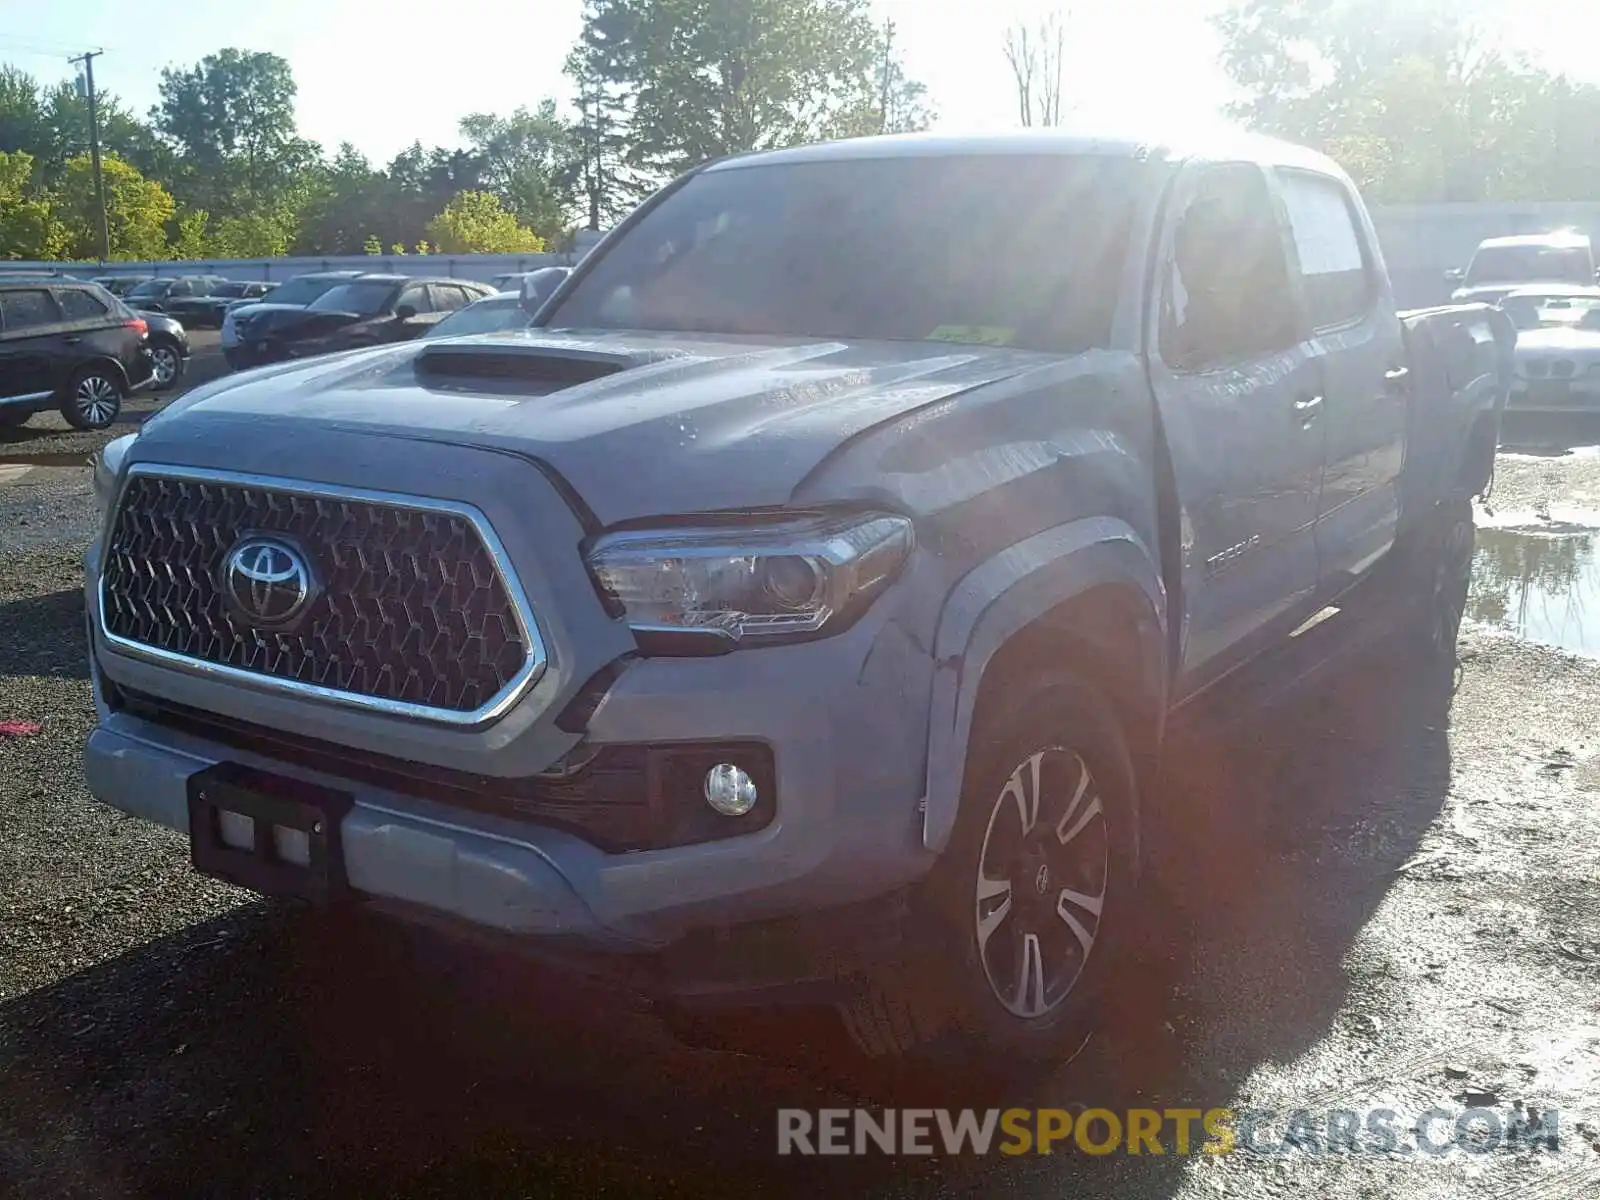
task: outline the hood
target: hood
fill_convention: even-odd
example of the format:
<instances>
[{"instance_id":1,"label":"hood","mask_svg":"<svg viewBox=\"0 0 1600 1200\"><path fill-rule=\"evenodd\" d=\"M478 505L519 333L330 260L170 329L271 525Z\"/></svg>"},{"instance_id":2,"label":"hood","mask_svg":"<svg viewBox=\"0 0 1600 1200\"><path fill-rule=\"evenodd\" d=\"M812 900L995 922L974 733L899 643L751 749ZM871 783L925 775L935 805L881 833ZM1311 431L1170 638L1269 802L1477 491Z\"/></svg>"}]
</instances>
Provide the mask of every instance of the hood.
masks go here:
<instances>
[{"instance_id":1,"label":"hood","mask_svg":"<svg viewBox=\"0 0 1600 1200\"><path fill-rule=\"evenodd\" d=\"M1575 285L1569 280L1520 280L1516 281L1490 281L1457 288L1452 294L1452 301L1458 303L1498 303L1512 292L1528 288L1547 287L1553 289L1580 287L1585 285Z\"/></svg>"},{"instance_id":2,"label":"hood","mask_svg":"<svg viewBox=\"0 0 1600 1200\"><path fill-rule=\"evenodd\" d=\"M565 479L604 525L641 517L785 505L812 470L845 441L884 422L971 389L1059 360L1055 356L1000 348L944 344L738 339L685 340L682 335L615 333L592 336L531 331L422 342L352 352L252 373L198 389L146 423L140 458L159 459L164 441L180 449L270 440L286 449L322 428L487 447L537 459Z\"/></svg>"},{"instance_id":3,"label":"hood","mask_svg":"<svg viewBox=\"0 0 1600 1200\"><path fill-rule=\"evenodd\" d=\"M252 301L247 303L230 306L228 313L237 323L263 321L269 324L282 319L284 314L297 314L303 312L306 306Z\"/></svg>"},{"instance_id":4,"label":"hood","mask_svg":"<svg viewBox=\"0 0 1600 1200\"><path fill-rule=\"evenodd\" d=\"M360 314L332 311L312 311L302 306L252 305L230 311L236 329L247 327L253 339L268 336L279 340L319 336L340 328L374 319Z\"/></svg>"}]
</instances>

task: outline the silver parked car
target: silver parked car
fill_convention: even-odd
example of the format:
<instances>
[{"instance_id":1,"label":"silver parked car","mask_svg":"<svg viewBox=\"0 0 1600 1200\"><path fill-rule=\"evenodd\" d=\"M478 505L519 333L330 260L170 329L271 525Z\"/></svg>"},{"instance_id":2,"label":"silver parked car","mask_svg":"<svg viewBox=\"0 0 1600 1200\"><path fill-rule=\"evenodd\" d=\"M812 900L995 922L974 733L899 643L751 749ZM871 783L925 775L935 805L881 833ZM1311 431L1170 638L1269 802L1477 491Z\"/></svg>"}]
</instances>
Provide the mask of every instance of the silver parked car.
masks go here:
<instances>
[{"instance_id":1,"label":"silver parked car","mask_svg":"<svg viewBox=\"0 0 1600 1200\"><path fill-rule=\"evenodd\" d=\"M1545 412L1600 411L1600 287L1554 288L1548 286L1520 289L1507 295L1500 305L1517 327L1516 376L1508 406L1515 411Z\"/></svg>"}]
</instances>

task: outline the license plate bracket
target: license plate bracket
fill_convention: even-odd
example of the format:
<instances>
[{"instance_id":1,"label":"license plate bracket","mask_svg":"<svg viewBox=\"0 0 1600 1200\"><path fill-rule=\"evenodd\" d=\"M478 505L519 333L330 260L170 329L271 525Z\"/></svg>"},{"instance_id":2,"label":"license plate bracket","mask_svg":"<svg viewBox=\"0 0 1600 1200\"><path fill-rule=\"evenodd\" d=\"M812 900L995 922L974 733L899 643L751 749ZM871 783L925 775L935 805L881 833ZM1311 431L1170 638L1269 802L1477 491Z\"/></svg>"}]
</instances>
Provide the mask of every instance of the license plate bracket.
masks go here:
<instances>
[{"instance_id":1,"label":"license plate bracket","mask_svg":"<svg viewBox=\"0 0 1600 1200\"><path fill-rule=\"evenodd\" d=\"M237 763L220 763L188 777L187 788L192 866L196 871L264 894L302 898L323 905L345 898L349 890L342 848L342 820L353 805L352 794L264 772ZM223 839L221 817L225 811L249 818L253 824L253 845L247 848L231 845ZM308 851L306 864L286 860L279 852L278 828L305 835Z\"/></svg>"}]
</instances>

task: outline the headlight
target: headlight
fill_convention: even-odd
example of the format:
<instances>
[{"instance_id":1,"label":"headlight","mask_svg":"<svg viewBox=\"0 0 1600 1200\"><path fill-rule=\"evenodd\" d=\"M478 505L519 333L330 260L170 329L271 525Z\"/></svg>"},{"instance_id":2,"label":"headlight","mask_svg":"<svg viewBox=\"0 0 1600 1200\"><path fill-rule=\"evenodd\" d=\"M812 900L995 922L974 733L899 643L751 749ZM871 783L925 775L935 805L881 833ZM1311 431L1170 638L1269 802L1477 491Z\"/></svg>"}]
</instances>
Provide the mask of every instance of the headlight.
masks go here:
<instances>
[{"instance_id":1,"label":"headlight","mask_svg":"<svg viewBox=\"0 0 1600 1200\"><path fill-rule=\"evenodd\" d=\"M124 458L138 436L137 432L114 439L105 445L99 454L95 456L93 466L93 488L97 510L103 519L113 497Z\"/></svg>"},{"instance_id":2,"label":"headlight","mask_svg":"<svg viewBox=\"0 0 1600 1200\"><path fill-rule=\"evenodd\" d=\"M893 579L913 549L913 523L901 515L802 513L766 522L717 520L693 527L620 532L599 539L588 554L588 563L603 593L623 614L642 641L688 637L705 638L704 651L726 650L739 645L819 636L852 620Z\"/></svg>"}]
</instances>

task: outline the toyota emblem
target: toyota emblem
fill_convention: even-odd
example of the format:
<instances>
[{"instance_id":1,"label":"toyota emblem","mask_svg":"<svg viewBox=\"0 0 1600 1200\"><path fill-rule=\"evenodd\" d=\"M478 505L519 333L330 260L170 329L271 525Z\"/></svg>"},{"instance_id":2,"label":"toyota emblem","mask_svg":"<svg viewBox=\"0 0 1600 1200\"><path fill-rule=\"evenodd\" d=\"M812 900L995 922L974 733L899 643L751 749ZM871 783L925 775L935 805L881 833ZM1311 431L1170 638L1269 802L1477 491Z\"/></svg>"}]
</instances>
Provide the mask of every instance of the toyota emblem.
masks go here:
<instances>
[{"instance_id":1,"label":"toyota emblem","mask_svg":"<svg viewBox=\"0 0 1600 1200\"><path fill-rule=\"evenodd\" d=\"M233 613L249 625L266 627L286 625L302 613L315 594L316 584L308 559L300 550L287 542L274 537L248 536L237 543L226 557L222 574L222 594Z\"/></svg>"}]
</instances>

